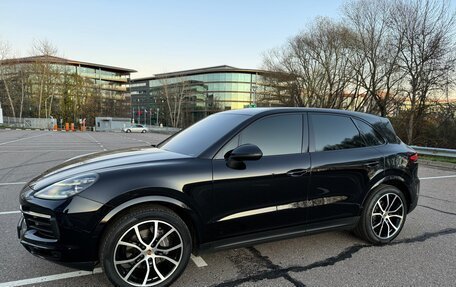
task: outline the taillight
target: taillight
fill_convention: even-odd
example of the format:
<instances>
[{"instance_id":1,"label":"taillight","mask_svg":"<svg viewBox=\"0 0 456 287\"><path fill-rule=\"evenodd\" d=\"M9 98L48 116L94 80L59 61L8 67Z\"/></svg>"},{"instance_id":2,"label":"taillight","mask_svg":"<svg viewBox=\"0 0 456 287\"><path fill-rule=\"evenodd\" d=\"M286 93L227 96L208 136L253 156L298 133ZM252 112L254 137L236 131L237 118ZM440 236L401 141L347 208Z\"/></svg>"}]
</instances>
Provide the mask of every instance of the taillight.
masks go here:
<instances>
[{"instance_id":1,"label":"taillight","mask_svg":"<svg viewBox=\"0 0 456 287\"><path fill-rule=\"evenodd\" d=\"M418 158L418 154L416 153L413 154L409 156L409 160L413 162L417 162Z\"/></svg>"}]
</instances>

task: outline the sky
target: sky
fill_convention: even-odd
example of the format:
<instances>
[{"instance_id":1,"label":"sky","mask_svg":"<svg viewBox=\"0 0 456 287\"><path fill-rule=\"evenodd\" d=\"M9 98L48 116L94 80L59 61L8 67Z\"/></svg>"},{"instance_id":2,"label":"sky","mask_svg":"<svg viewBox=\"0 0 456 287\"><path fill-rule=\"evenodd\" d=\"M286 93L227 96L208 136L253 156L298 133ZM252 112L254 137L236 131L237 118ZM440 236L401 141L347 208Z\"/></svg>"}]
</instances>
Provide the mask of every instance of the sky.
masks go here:
<instances>
[{"instance_id":1,"label":"sky","mask_svg":"<svg viewBox=\"0 0 456 287\"><path fill-rule=\"evenodd\" d=\"M261 68L263 54L273 48L281 46L290 38L306 28L318 15L339 19L343 0L249 0L213 1L199 0L186 1L169 0L165 1L101 0L59 1L53 0L0 0L0 41L8 42L14 56L28 56L34 41L46 39L58 48L58 55L70 59L133 69L139 71L133 74L132 78L152 76L153 74L220 65L229 65L242 68Z\"/></svg>"}]
</instances>

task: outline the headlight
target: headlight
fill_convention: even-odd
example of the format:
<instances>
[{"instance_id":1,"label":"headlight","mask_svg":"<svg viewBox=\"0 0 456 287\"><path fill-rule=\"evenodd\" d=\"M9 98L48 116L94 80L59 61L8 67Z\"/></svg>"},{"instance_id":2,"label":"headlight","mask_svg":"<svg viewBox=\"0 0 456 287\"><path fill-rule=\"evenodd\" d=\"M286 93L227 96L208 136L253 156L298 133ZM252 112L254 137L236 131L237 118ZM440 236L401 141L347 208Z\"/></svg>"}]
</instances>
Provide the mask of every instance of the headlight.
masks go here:
<instances>
[{"instance_id":1,"label":"headlight","mask_svg":"<svg viewBox=\"0 0 456 287\"><path fill-rule=\"evenodd\" d=\"M98 178L98 174L86 174L78 176L69 178L59 182L53 184L35 193L34 196L38 198L45 199L49 199L53 200L64 199L75 195L81 192L89 187L96 182Z\"/></svg>"}]
</instances>

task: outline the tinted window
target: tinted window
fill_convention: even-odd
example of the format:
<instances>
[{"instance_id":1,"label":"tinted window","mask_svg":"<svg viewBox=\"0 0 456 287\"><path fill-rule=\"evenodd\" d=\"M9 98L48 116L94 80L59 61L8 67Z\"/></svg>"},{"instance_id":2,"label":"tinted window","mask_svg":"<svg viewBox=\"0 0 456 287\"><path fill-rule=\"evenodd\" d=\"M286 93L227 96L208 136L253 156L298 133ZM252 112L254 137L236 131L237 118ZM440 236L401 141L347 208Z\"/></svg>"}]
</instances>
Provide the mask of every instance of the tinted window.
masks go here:
<instances>
[{"instance_id":1,"label":"tinted window","mask_svg":"<svg viewBox=\"0 0 456 287\"><path fill-rule=\"evenodd\" d=\"M223 147L217 154L215 158L218 159L223 159L225 155L228 151L230 151L239 146L239 135L237 135L226 144Z\"/></svg>"},{"instance_id":2,"label":"tinted window","mask_svg":"<svg viewBox=\"0 0 456 287\"><path fill-rule=\"evenodd\" d=\"M342 116L323 114L310 114L313 131L315 147L315 151L322 151L346 149L361 147L366 146L358 130L350 118Z\"/></svg>"},{"instance_id":3,"label":"tinted window","mask_svg":"<svg viewBox=\"0 0 456 287\"><path fill-rule=\"evenodd\" d=\"M386 136L389 143L401 143L401 140L398 138L390 121L386 119L384 125L384 130L385 136Z\"/></svg>"},{"instance_id":4,"label":"tinted window","mask_svg":"<svg viewBox=\"0 0 456 287\"><path fill-rule=\"evenodd\" d=\"M355 119L353 119L361 132L368 146L371 146L380 145L384 143L383 139L379 136L377 132L369 125L362 121Z\"/></svg>"},{"instance_id":5,"label":"tinted window","mask_svg":"<svg viewBox=\"0 0 456 287\"><path fill-rule=\"evenodd\" d=\"M302 116L299 114L290 114L288 115L276 115L260 119L250 125L240 133L239 143L240 145L249 143L257 145L262 151L264 156L275 155L301 153L302 137Z\"/></svg>"},{"instance_id":6,"label":"tinted window","mask_svg":"<svg viewBox=\"0 0 456 287\"><path fill-rule=\"evenodd\" d=\"M249 117L245 115L243 115L220 113L218 114L212 115L196 123L173 137L159 146L161 149L193 156L197 156L199 155L227 133Z\"/></svg>"}]
</instances>

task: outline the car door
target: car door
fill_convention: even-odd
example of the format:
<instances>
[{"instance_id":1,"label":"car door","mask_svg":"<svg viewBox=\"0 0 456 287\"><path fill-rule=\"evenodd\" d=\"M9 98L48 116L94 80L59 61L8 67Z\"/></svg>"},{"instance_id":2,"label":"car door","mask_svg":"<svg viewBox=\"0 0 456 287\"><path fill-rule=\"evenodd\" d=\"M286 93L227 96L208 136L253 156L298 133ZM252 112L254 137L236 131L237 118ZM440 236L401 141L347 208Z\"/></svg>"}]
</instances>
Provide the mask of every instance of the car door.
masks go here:
<instances>
[{"instance_id":1,"label":"car door","mask_svg":"<svg viewBox=\"0 0 456 287\"><path fill-rule=\"evenodd\" d=\"M214 214L213 222L211 226L212 234L219 239L226 237L267 230L291 225L302 224L306 222L306 212L299 204L305 200L309 178L310 159L307 150L308 146L307 133L307 123L302 113L288 113L268 116L259 119L247 127L232 139L216 156L213 160L213 186L214 202L213 206ZM240 145L249 143L257 145L262 151L263 155L259 160L251 161L245 161L245 169L240 170L228 167L224 156L226 152ZM301 153L304 148L305 153Z\"/></svg>"},{"instance_id":2,"label":"car door","mask_svg":"<svg viewBox=\"0 0 456 287\"><path fill-rule=\"evenodd\" d=\"M359 215L360 207L365 195L369 189L373 178L381 176L384 165L382 154L373 146L368 145L365 138L360 132L352 118L347 116L327 113L309 113L310 141L310 146L312 166L311 171L312 176L309 192L309 224L317 224L324 221L336 220L343 221L355 220L355 216Z\"/></svg>"}]
</instances>

